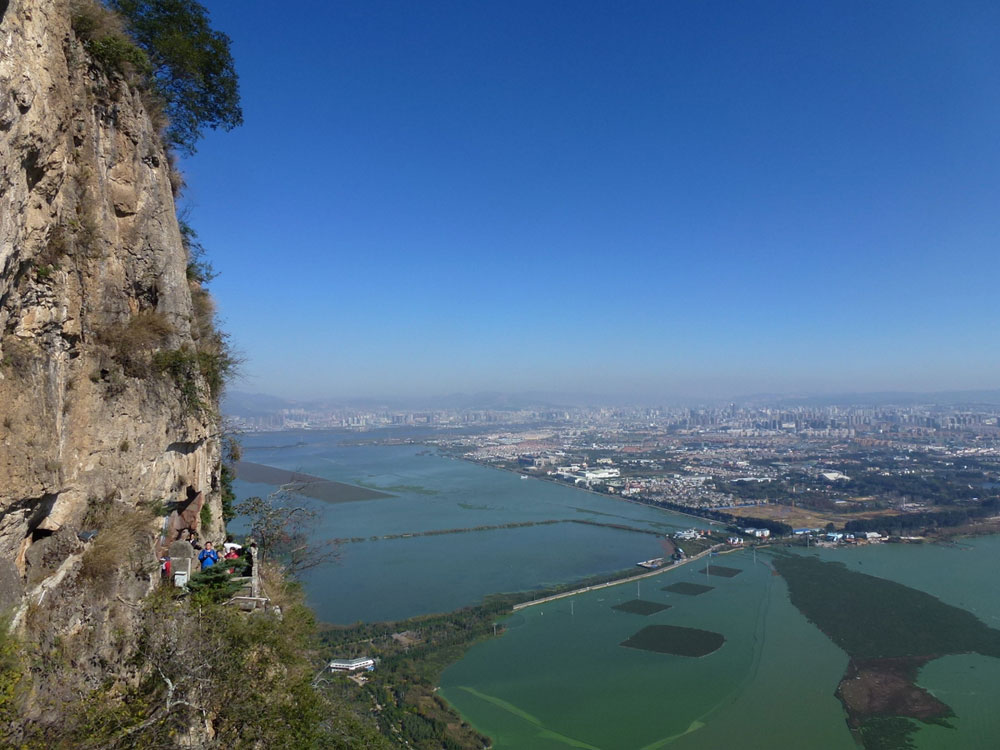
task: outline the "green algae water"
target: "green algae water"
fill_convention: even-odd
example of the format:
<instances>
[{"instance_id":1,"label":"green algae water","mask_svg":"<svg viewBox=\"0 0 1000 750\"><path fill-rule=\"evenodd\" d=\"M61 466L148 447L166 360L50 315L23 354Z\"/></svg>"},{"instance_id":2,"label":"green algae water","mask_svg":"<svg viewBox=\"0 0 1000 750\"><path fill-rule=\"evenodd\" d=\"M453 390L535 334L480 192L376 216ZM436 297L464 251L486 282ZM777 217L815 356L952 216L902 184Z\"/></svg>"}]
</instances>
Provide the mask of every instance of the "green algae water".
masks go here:
<instances>
[{"instance_id":1,"label":"green algae water","mask_svg":"<svg viewBox=\"0 0 1000 750\"><path fill-rule=\"evenodd\" d=\"M624 613L611 606L638 597L634 582L522 610L507 620L508 631L500 638L476 646L441 676L441 692L473 726L496 740L496 747L525 750L582 747L604 750L651 750L655 748L824 748L849 750L857 746L845 722L844 711L834 692L846 669L847 657L790 603L785 582L773 573L765 554L737 553L721 556L721 564L744 571L733 578L705 576L703 560L642 580L642 598L673 605L648 617ZM984 537L953 545L887 545L809 552L935 595L947 603L967 608L993 628L1000 622L1000 598L994 583L1000 557L1000 537ZM995 708L1000 698L1000 660L976 655L957 655L930 661L920 673L919 684L954 708L953 728L921 724L913 739L916 748L996 748L1000 724ZM620 642L650 623L705 629L722 634L727 639L720 650L697 659L622 648ZM661 588L677 581L713 586L696 597L674 594Z\"/></svg>"},{"instance_id":2,"label":"green algae water","mask_svg":"<svg viewBox=\"0 0 1000 750\"><path fill-rule=\"evenodd\" d=\"M722 747L739 739L741 747L753 746L754 738L747 728L766 724L768 737L761 747L792 747L808 728L811 748L846 748L852 742L831 689L816 696L816 681L826 676L835 687L847 660L820 632L808 629L787 600L781 581L759 555L756 566L750 554L725 555L726 565L743 571L732 579L706 575L701 560L637 583L630 583L522 610L508 620L509 630L500 638L475 646L462 661L446 670L441 680L442 694L478 729L494 738L497 748L586 748L651 750L662 747ZM659 623L719 632L726 640L719 650L697 659L625 648L618 645L646 625ZM637 597L671 604L671 608L648 617L613 610L614 605ZM711 585L715 588L696 597L661 590L666 584L681 581ZM775 703L788 705L791 720L778 727L770 725ZM797 639L795 655L788 652L789 637ZM758 693L762 682L770 687L766 696Z\"/></svg>"}]
</instances>

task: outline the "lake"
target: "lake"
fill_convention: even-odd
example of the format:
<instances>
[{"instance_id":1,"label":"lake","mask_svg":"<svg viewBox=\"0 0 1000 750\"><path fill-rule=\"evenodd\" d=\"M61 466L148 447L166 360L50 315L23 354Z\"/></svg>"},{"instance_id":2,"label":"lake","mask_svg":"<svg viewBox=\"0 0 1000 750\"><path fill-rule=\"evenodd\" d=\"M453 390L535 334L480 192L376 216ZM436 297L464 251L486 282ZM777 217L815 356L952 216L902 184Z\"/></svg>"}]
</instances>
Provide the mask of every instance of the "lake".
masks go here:
<instances>
[{"instance_id":1,"label":"lake","mask_svg":"<svg viewBox=\"0 0 1000 750\"><path fill-rule=\"evenodd\" d=\"M519 475L443 456L421 445L344 445L358 439L358 433L316 432L251 434L243 438L246 461L376 490L391 496L354 502L327 503L303 496L295 500L316 511L315 538L363 538L367 541L341 544L339 562L309 571L304 580L309 601L322 621L340 624L403 618L476 604L491 593L531 590L632 567L639 561L663 555L662 535L706 523L690 517L536 479L522 480ZM553 520L563 523L373 541L372 537ZM274 492L274 485L236 480L235 487L238 499ZM660 536L568 522L575 520L618 524L657 532ZM396 431L384 431L383 436L399 437Z\"/></svg>"},{"instance_id":2,"label":"lake","mask_svg":"<svg viewBox=\"0 0 1000 750\"><path fill-rule=\"evenodd\" d=\"M773 574L766 554L743 551L714 559L743 571L732 578L706 575L701 561L642 581L642 599L671 604L671 608L646 617L611 609L614 604L637 598L636 584L626 584L522 610L507 620L509 629L502 637L474 646L462 661L444 671L440 691L472 725L496 740L496 748L539 750L574 747L614 750L669 748L687 749L735 746L746 748L823 748L848 750L856 747L834 693L849 659L790 604L783 579ZM1000 601L995 582L1000 556L1000 537L983 537L956 545L874 545L855 549L811 551L823 559L841 561L858 570L927 591L947 603L970 610L991 627L1000 627ZM954 708L953 729L924 724L914 737L917 748L996 748L1000 719L995 709L1000 693L1000 659L963 655L932 660L920 673L918 683ZM641 628L656 623L710 630L726 637L722 649L696 659L624 648L619 644ZM677 581L713 586L711 590L693 597L660 590Z\"/></svg>"},{"instance_id":3,"label":"lake","mask_svg":"<svg viewBox=\"0 0 1000 750\"><path fill-rule=\"evenodd\" d=\"M712 565L740 570L734 576L707 575L702 561L671 569L660 575L524 609L506 619L504 635L477 645L442 674L440 692L476 728L495 739L497 750L553 750L570 747L609 750L699 749L712 747L849 749L857 747L846 725L844 710L834 693L847 665L848 657L791 604L784 580L773 572L767 554L741 551L713 558ZM360 437L356 433L306 432L249 435L244 440L245 460L391 495L357 502L325 502L303 497L296 500L317 511L315 538L365 538L342 546L339 562L312 570L305 580L308 598L321 620L333 623L397 619L470 605L495 592L530 590L631 567L638 561L664 554L658 537L650 534L566 522L574 519L613 523L664 533L703 524L694 518L444 457L421 445L346 445ZM1000 537L983 537L952 545L883 545L808 552L928 592L1000 629L1000 598L995 581L1000 568ZM954 709L953 728L922 726L913 739L922 750L995 748L1000 734L1000 659L957 654L929 662L919 673L918 683ZM650 624L710 631L725 639L719 649L701 657L675 656L620 645ZM371 541L371 537L552 520L561 523ZM237 496L265 495L276 488L237 480ZM629 604L637 599L670 608Z\"/></svg>"}]
</instances>

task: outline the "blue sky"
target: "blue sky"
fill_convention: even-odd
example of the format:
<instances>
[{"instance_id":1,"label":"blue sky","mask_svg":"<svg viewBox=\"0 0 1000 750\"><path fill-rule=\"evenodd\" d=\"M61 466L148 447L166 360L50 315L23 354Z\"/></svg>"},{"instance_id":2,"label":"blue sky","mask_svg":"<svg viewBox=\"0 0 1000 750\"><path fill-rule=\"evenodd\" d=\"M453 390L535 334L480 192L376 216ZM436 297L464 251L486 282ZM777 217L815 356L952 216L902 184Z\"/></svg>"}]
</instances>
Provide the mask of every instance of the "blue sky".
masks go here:
<instances>
[{"instance_id":1,"label":"blue sky","mask_svg":"<svg viewBox=\"0 0 1000 750\"><path fill-rule=\"evenodd\" d=\"M1000 348L996 347L1000 222L1000 7L996 3L864 2L813 3L711 2L297 2L285 4L207 1L213 23L231 36L242 89L245 126L230 133L211 133L182 165L190 184L183 203L221 275L212 283L226 327L247 358L244 381L235 387L293 397L423 395L490 390L584 391L650 398L727 396L745 393L988 388L1000 385Z\"/></svg>"}]
</instances>

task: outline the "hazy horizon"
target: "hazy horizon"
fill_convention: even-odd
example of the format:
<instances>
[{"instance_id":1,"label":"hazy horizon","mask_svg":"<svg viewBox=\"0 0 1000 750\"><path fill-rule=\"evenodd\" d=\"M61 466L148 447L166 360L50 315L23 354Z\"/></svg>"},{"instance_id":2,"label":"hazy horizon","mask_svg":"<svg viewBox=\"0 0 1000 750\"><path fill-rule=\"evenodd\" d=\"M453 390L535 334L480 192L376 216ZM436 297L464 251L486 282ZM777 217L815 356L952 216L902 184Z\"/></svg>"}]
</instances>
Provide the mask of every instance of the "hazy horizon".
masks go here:
<instances>
[{"instance_id":1,"label":"hazy horizon","mask_svg":"<svg viewBox=\"0 0 1000 750\"><path fill-rule=\"evenodd\" d=\"M924 391L846 391L822 393L812 392L762 392L733 394L717 397L689 397L664 394L619 394L552 391L478 391L441 393L413 396L395 394L357 395L320 394L316 395L286 394L233 389L224 396L224 410L234 411L230 407L234 404L258 407L268 405L272 407L321 405L348 408L431 409L467 409L560 407L643 407L656 408L718 407L731 403L739 406L818 405L868 406L881 405L927 405L952 406L964 404L1000 404L1000 389Z\"/></svg>"},{"instance_id":2,"label":"hazy horizon","mask_svg":"<svg viewBox=\"0 0 1000 750\"><path fill-rule=\"evenodd\" d=\"M660 401L717 401L758 397L762 395L782 397L819 397L877 393L922 394L991 391L1000 388L1000 382L991 378L971 379L955 384L940 384L917 378L892 382L868 381L868 385L845 382L810 383L806 380L790 379L777 375L773 378L762 377L751 381L707 376L697 383L693 379L676 387L654 387L652 378L633 378L636 387L624 387L622 377L618 387L597 383L591 388L583 381L577 386L540 383L521 387L518 383L470 385L454 383L453 387L426 385L419 387L401 387L390 381L381 385L370 383L355 389L331 387L313 373L314 380L299 380L293 372L270 384L260 378L252 379L242 375L234 384L234 389L244 393L259 393L294 400L380 399L389 400L427 400L457 395L496 394L563 394L648 403Z\"/></svg>"}]
</instances>

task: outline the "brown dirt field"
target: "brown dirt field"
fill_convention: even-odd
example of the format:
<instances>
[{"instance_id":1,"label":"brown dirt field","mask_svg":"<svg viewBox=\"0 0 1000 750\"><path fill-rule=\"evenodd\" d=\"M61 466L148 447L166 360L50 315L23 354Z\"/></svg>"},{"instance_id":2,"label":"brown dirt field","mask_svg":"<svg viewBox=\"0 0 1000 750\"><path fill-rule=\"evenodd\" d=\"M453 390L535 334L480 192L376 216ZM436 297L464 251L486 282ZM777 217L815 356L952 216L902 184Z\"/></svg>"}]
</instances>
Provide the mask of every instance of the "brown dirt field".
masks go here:
<instances>
[{"instance_id":1,"label":"brown dirt field","mask_svg":"<svg viewBox=\"0 0 1000 750\"><path fill-rule=\"evenodd\" d=\"M958 537L992 534L1000 533L1000 517L989 518L977 523L973 523L961 526L941 529L936 530L935 537L941 539L952 539Z\"/></svg>"},{"instance_id":2,"label":"brown dirt field","mask_svg":"<svg viewBox=\"0 0 1000 750\"><path fill-rule=\"evenodd\" d=\"M794 528L823 528L826 524L831 522L840 527L849 520L867 519L885 516L899 515L893 510L876 510L851 513L822 512L809 509L778 504L751 506L728 509L727 512L737 516L761 518L783 522L788 524Z\"/></svg>"}]
</instances>

